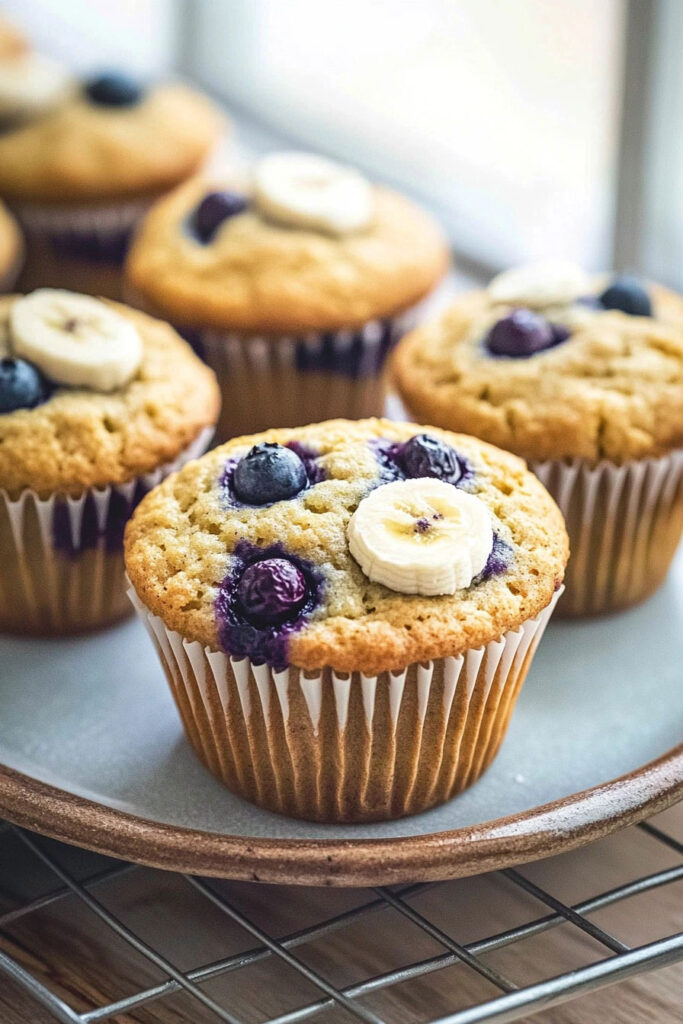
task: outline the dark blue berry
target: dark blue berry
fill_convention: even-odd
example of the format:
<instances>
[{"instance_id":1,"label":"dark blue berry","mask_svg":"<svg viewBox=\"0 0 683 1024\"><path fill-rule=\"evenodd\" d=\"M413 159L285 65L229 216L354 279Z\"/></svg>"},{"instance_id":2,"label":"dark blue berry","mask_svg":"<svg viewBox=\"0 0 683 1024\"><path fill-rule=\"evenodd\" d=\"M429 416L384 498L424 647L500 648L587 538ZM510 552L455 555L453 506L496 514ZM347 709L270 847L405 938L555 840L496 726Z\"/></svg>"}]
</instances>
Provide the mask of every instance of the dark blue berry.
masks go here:
<instances>
[{"instance_id":1,"label":"dark blue berry","mask_svg":"<svg viewBox=\"0 0 683 1024\"><path fill-rule=\"evenodd\" d=\"M554 344L553 332L550 324L544 317L524 308L516 309L493 325L486 339L486 344L490 352L495 355L513 357L525 357L548 348Z\"/></svg>"},{"instance_id":2,"label":"dark blue berry","mask_svg":"<svg viewBox=\"0 0 683 1024\"><path fill-rule=\"evenodd\" d=\"M608 310L617 310L633 316L652 316L652 304L648 293L635 277L628 275L618 275L599 297L602 306Z\"/></svg>"},{"instance_id":3,"label":"dark blue berry","mask_svg":"<svg viewBox=\"0 0 683 1024\"><path fill-rule=\"evenodd\" d=\"M305 577L301 570L290 561L283 558L268 558L254 563L246 568L238 584L237 597L242 612L247 620L257 626L278 625L289 619L295 618L307 599L308 591Z\"/></svg>"},{"instance_id":4,"label":"dark blue berry","mask_svg":"<svg viewBox=\"0 0 683 1024\"><path fill-rule=\"evenodd\" d=\"M308 485L308 479L303 462L295 452L279 444L266 442L255 445L239 462L235 468L232 480L233 489L238 499L246 504L263 505L294 497Z\"/></svg>"},{"instance_id":5,"label":"dark blue berry","mask_svg":"<svg viewBox=\"0 0 683 1024\"><path fill-rule=\"evenodd\" d=\"M450 447L439 440L427 434L420 434L411 438L401 446L395 458L399 466L407 478L433 477L454 484L460 480L464 472L464 467L456 452Z\"/></svg>"},{"instance_id":6,"label":"dark blue berry","mask_svg":"<svg viewBox=\"0 0 683 1024\"><path fill-rule=\"evenodd\" d=\"M567 340L570 336L570 330L566 325L559 323L550 324L553 338L552 344L555 345L559 344Z\"/></svg>"},{"instance_id":7,"label":"dark blue berry","mask_svg":"<svg viewBox=\"0 0 683 1024\"><path fill-rule=\"evenodd\" d=\"M6 413L23 408L27 409L35 407L49 397L49 386L37 368L32 364L21 359L11 358L0 359L0 413Z\"/></svg>"},{"instance_id":8,"label":"dark blue berry","mask_svg":"<svg viewBox=\"0 0 683 1024\"><path fill-rule=\"evenodd\" d=\"M103 73L89 80L84 87L87 96L94 104L111 107L124 107L131 106L139 102L143 94L143 90L140 84L124 73L111 71Z\"/></svg>"},{"instance_id":9,"label":"dark blue berry","mask_svg":"<svg viewBox=\"0 0 683 1024\"><path fill-rule=\"evenodd\" d=\"M207 194L201 201L192 215L192 226L197 237L202 243L210 243L221 224L227 219L245 211L249 203L245 196L235 193L224 191L218 191Z\"/></svg>"}]
</instances>

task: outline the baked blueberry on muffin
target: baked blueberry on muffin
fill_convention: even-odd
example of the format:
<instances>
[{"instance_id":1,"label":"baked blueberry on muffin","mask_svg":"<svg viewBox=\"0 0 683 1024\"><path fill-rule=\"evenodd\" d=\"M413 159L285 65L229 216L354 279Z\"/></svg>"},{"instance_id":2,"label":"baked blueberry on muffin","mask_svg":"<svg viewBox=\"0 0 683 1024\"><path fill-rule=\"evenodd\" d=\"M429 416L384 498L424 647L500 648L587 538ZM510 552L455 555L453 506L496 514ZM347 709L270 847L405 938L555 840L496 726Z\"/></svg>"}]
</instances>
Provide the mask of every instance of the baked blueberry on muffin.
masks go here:
<instances>
[{"instance_id":1,"label":"baked blueberry on muffin","mask_svg":"<svg viewBox=\"0 0 683 1024\"><path fill-rule=\"evenodd\" d=\"M125 545L132 600L153 635L190 741L207 767L235 792L269 809L324 822L374 820L413 813L448 799L480 777L499 747L517 695L560 588L567 556L567 540L561 514L539 481L515 457L469 437L385 420L337 421L234 439L168 478L141 502L127 528Z\"/></svg>"},{"instance_id":2,"label":"baked blueberry on muffin","mask_svg":"<svg viewBox=\"0 0 683 1024\"><path fill-rule=\"evenodd\" d=\"M373 186L355 171L309 153L275 153L258 162L247 185L194 180L154 206L137 234L125 268L131 299L155 315L163 316L186 334L217 373L225 398L218 434L224 438L272 426L293 426L339 414L353 418L381 413L384 397L381 372L387 352L414 317L414 306L431 290L446 270L448 255L444 237L431 219L411 202L383 187Z\"/></svg>"},{"instance_id":3,"label":"baked blueberry on muffin","mask_svg":"<svg viewBox=\"0 0 683 1024\"><path fill-rule=\"evenodd\" d=\"M149 85L118 72L101 73L81 82L57 63L32 51L0 64L0 195L13 208L26 233L27 259L20 285L26 290L39 286L65 287L120 298L122 263L132 230L151 202L198 170L218 137L222 119L204 96L180 84Z\"/></svg>"},{"instance_id":4,"label":"baked blueberry on muffin","mask_svg":"<svg viewBox=\"0 0 683 1024\"><path fill-rule=\"evenodd\" d=\"M98 627L123 616L128 611L123 570L123 531L126 520L141 497L166 474L204 450L218 413L218 393L213 375L167 325L126 307L65 291L42 289L24 297L12 296L0 300L0 631L56 635Z\"/></svg>"},{"instance_id":5,"label":"baked blueberry on muffin","mask_svg":"<svg viewBox=\"0 0 683 1024\"><path fill-rule=\"evenodd\" d=\"M668 290L627 276L591 278L570 264L518 267L495 278L486 290L461 296L441 318L406 337L397 351L392 369L397 388L410 415L424 417L448 429L464 430L524 457L557 500L567 521L572 551L560 613L579 615L613 610L642 600L662 583L682 533L683 512L683 299Z\"/></svg>"}]
</instances>

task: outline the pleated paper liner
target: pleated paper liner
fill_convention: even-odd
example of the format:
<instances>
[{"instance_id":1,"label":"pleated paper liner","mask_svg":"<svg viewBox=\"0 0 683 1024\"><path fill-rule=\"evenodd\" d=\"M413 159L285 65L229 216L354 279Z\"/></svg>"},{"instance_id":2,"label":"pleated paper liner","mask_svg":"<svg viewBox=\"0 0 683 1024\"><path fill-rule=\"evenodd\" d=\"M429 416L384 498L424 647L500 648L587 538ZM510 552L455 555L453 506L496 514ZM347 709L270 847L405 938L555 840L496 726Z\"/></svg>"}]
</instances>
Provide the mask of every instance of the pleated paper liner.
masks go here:
<instances>
[{"instance_id":1,"label":"pleated paper liner","mask_svg":"<svg viewBox=\"0 0 683 1024\"><path fill-rule=\"evenodd\" d=\"M664 580L680 540L683 527L683 451L679 450L661 458L636 460L620 466L604 461L593 467L582 460L534 462L530 467L554 497L565 518L570 541L570 556L565 579L565 593L558 610L559 615L578 616L609 612L637 603L653 593Z\"/></svg>"},{"instance_id":2,"label":"pleated paper liner","mask_svg":"<svg viewBox=\"0 0 683 1024\"><path fill-rule=\"evenodd\" d=\"M292 667L280 672L244 659L238 660L181 637L150 612L131 587L130 596L157 649L190 743L207 768L235 793L267 809L305 819L327 822L357 822L398 818L440 804L475 782L493 760L504 736L517 697L560 591L539 615L478 650L376 676L336 673L328 668L313 674Z\"/></svg>"},{"instance_id":3,"label":"pleated paper liner","mask_svg":"<svg viewBox=\"0 0 683 1024\"><path fill-rule=\"evenodd\" d=\"M89 489L76 498L57 493L43 498L28 488L15 500L0 488L0 631L37 635L59 635L91 630L120 619L130 613L130 604L127 598L122 545L123 527L138 500L165 477L205 451L213 431L209 427L175 460L150 473L119 485Z\"/></svg>"},{"instance_id":4,"label":"pleated paper liner","mask_svg":"<svg viewBox=\"0 0 683 1024\"><path fill-rule=\"evenodd\" d=\"M26 260L18 281L19 290L27 292L40 287L56 287L120 300L122 296L122 270L124 258L134 230L151 205L155 197L112 203L94 203L90 205L73 205L53 206L35 203L16 203L12 208L23 229L26 241Z\"/></svg>"},{"instance_id":5,"label":"pleated paper liner","mask_svg":"<svg viewBox=\"0 0 683 1024\"><path fill-rule=\"evenodd\" d=\"M399 339L419 322L424 301L391 318L369 321L360 328L325 332L309 332L304 337L252 335L197 328L175 323L174 327L193 347L197 353L216 373L222 394L222 405L217 430L218 441L275 427L295 427L332 418L360 419L383 414L386 395L384 368L387 356ZM129 304L161 319L166 318L127 285L124 298Z\"/></svg>"}]
</instances>

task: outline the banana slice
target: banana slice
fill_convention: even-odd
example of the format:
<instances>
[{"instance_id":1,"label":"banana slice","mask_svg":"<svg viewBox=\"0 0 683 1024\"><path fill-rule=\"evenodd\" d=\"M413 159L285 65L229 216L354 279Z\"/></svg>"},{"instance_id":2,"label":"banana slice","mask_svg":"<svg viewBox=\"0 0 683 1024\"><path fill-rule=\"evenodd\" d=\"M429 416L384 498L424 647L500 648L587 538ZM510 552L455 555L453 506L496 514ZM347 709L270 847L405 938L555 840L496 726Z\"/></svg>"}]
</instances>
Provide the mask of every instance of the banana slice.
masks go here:
<instances>
[{"instance_id":1,"label":"banana slice","mask_svg":"<svg viewBox=\"0 0 683 1024\"><path fill-rule=\"evenodd\" d=\"M478 498L433 477L394 482L378 487L360 503L348 524L347 536L351 553L368 578L400 593L430 596L450 594L467 587L484 568L493 545L493 533L490 514L485 504Z\"/></svg>"},{"instance_id":2,"label":"banana slice","mask_svg":"<svg viewBox=\"0 0 683 1024\"><path fill-rule=\"evenodd\" d=\"M254 195L256 203L264 215L284 224L300 227L312 228L338 235L342 235L362 229L370 223L373 213L373 199L371 185L356 171L316 155L294 152L270 154L257 163L254 173Z\"/></svg>"},{"instance_id":3,"label":"banana slice","mask_svg":"<svg viewBox=\"0 0 683 1024\"><path fill-rule=\"evenodd\" d=\"M63 290L41 289L13 302L10 314L10 333L13 352L35 364L51 381L75 387L83 387L103 392L112 391L125 385L138 371L142 357L142 343L137 330L133 324L99 300Z\"/></svg>"},{"instance_id":4,"label":"banana slice","mask_svg":"<svg viewBox=\"0 0 683 1024\"><path fill-rule=\"evenodd\" d=\"M570 262L536 262L509 269L493 278L488 287L489 295L494 302L540 309L556 305L565 305L590 292L591 288L589 276L579 266Z\"/></svg>"},{"instance_id":5,"label":"banana slice","mask_svg":"<svg viewBox=\"0 0 683 1024\"><path fill-rule=\"evenodd\" d=\"M74 78L61 64L43 55L32 52L18 55L8 60L0 61L0 117L10 120L28 119L36 117L57 106L75 92L76 87Z\"/></svg>"}]
</instances>

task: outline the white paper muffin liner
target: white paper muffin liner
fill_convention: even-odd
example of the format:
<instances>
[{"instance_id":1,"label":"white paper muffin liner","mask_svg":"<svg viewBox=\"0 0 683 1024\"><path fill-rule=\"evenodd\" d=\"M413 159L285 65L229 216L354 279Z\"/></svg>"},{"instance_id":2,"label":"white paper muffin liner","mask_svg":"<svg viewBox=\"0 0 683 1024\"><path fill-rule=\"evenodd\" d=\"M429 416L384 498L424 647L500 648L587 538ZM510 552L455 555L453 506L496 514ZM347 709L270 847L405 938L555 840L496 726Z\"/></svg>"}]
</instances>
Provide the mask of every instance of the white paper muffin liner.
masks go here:
<instances>
[{"instance_id":1,"label":"white paper muffin liner","mask_svg":"<svg viewBox=\"0 0 683 1024\"><path fill-rule=\"evenodd\" d=\"M280 671L215 651L170 629L144 605L131 586L129 596L155 644L191 744L207 768L237 794L268 809L293 816L322 821L366 821L400 817L443 802L473 783L489 765L498 749L529 666L561 591L539 615L482 648L377 676L337 673L329 668L311 673L292 667Z\"/></svg>"},{"instance_id":2,"label":"white paper muffin liner","mask_svg":"<svg viewBox=\"0 0 683 1024\"><path fill-rule=\"evenodd\" d=\"M88 247L88 252L82 258L97 258L98 248L102 259L108 260L108 248L113 240L129 234L151 206L153 200L146 199L124 200L114 203L94 203L90 205L73 205L67 204L56 206L34 203L14 203L12 209L29 238L41 237L56 246L67 237L71 236L75 249L80 242ZM60 254L68 258L69 252ZM113 262L121 262L122 256Z\"/></svg>"},{"instance_id":3,"label":"white paper muffin liner","mask_svg":"<svg viewBox=\"0 0 683 1024\"><path fill-rule=\"evenodd\" d=\"M28 292L41 287L62 288L77 292L119 300L122 296L124 260L134 231L153 201L153 196L107 203L50 205L35 203L18 203L12 208L23 229L26 245L26 258L17 284L22 292Z\"/></svg>"},{"instance_id":4,"label":"white paper muffin liner","mask_svg":"<svg viewBox=\"0 0 683 1024\"><path fill-rule=\"evenodd\" d=\"M276 337L177 327L216 374L223 394L223 403L217 432L221 440L274 427L298 426L336 417L355 419L383 414L385 396L383 370L387 355L399 339L418 322L421 303L393 318L369 321L360 328L325 332L310 332L302 337L287 335Z\"/></svg>"},{"instance_id":5,"label":"white paper muffin liner","mask_svg":"<svg viewBox=\"0 0 683 1024\"><path fill-rule=\"evenodd\" d=\"M566 592L559 607L559 614L577 616L607 612L636 603L652 593L663 581L676 550L683 528L683 449L663 457L631 461L619 466L605 460L594 467L582 460L531 462L530 467L553 496L566 520L570 543L570 556L565 579Z\"/></svg>"},{"instance_id":6,"label":"white paper muffin liner","mask_svg":"<svg viewBox=\"0 0 683 1024\"><path fill-rule=\"evenodd\" d=\"M113 501L118 502L117 516L120 522L122 498L131 514L136 497L156 486L162 479L205 451L214 430L207 427L176 459L145 475L121 484L85 490L78 498L56 493L42 499L34 490L26 489L15 500L0 488L0 556L3 562L0 577L0 631L50 635L92 629L122 617L129 612L122 548L113 545L105 530ZM57 528L62 537L56 539Z\"/></svg>"}]
</instances>

